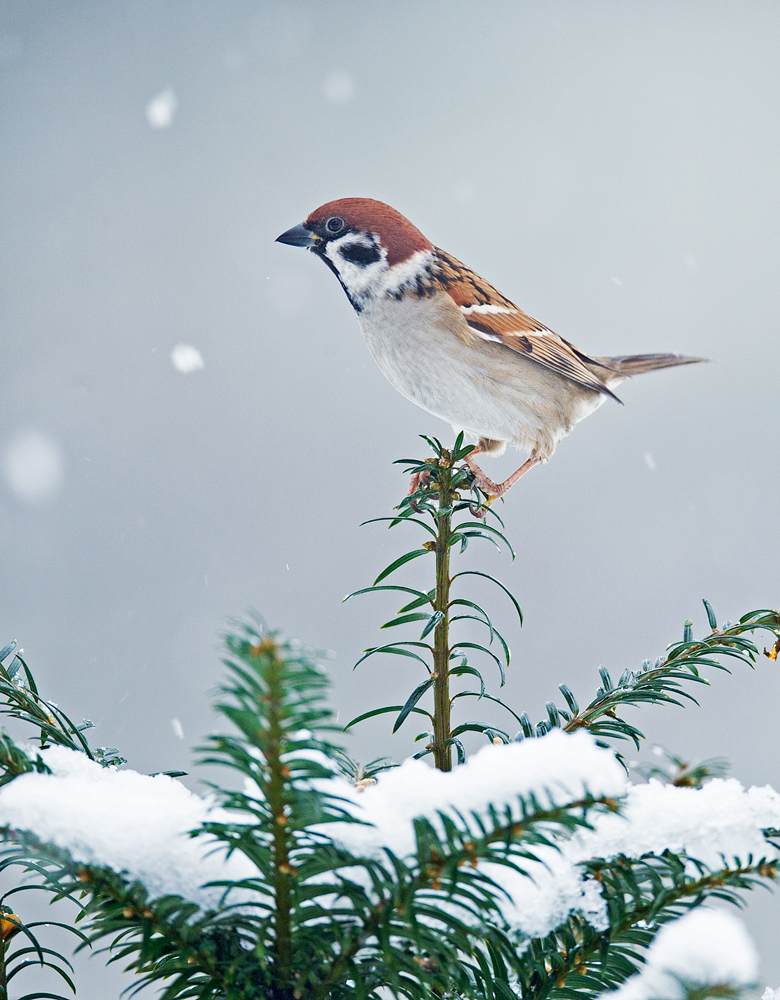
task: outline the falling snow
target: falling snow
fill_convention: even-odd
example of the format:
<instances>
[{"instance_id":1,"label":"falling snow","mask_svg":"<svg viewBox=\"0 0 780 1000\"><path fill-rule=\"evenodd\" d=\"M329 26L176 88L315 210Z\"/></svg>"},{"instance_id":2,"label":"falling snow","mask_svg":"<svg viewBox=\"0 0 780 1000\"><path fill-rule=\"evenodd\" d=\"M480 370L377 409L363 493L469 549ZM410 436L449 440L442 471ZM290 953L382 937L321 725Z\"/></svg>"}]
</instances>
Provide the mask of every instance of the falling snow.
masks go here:
<instances>
[{"instance_id":1,"label":"falling snow","mask_svg":"<svg viewBox=\"0 0 780 1000\"><path fill-rule=\"evenodd\" d=\"M64 481L65 460L63 451L58 442L49 435L30 429L18 433L7 446L3 459L3 469L8 486L17 499L30 504L37 504L51 500L60 492Z\"/></svg>"},{"instance_id":2,"label":"falling snow","mask_svg":"<svg viewBox=\"0 0 780 1000\"><path fill-rule=\"evenodd\" d=\"M148 104L146 110L147 121L153 129L164 129L170 126L178 109L178 99L172 88L166 88L156 95Z\"/></svg>"},{"instance_id":3,"label":"falling snow","mask_svg":"<svg viewBox=\"0 0 780 1000\"><path fill-rule=\"evenodd\" d=\"M327 101L333 104L344 104L350 102L354 96L355 87L353 78L348 72L341 70L335 70L328 75L323 82L323 92Z\"/></svg>"},{"instance_id":4,"label":"falling snow","mask_svg":"<svg viewBox=\"0 0 780 1000\"><path fill-rule=\"evenodd\" d=\"M181 343L176 345L171 354L171 360L176 370L184 374L188 374L204 368L204 361L201 352L195 347L191 345Z\"/></svg>"}]
</instances>

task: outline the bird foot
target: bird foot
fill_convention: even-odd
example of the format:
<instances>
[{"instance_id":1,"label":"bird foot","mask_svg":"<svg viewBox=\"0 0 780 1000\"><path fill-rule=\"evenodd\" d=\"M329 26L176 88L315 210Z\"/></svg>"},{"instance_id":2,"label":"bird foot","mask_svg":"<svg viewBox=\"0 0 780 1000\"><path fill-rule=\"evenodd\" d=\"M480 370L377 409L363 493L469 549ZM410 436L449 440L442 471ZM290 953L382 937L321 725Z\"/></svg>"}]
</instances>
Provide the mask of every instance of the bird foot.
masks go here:
<instances>
[{"instance_id":1,"label":"bird foot","mask_svg":"<svg viewBox=\"0 0 780 1000\"><path fill-rule=\"evenodd\" d=\"M489 508L494 500L498 499L498 497L494 495L488 495L485 500L475 505L474 503L469 503L469 510L472 516L480 520L485 519Z\"/></svg>"},{"instance_id":2,"label":"bird foot","mask_svg":"<svg viewBox=\"0 0 780 1000\"><path fill-rule=\"evenodd\" d=\"M424 470L412 474L411 478L410 487L406 496L411 497L418 489L427 485L430 478L430 473ZM411 501L410 505L416 513L420 512L415 502Z\"/></svg>"},{"instance_id":3,"label":"bird foot","mask_svg":"<svg viewBox=\"0 0 780 1000\"><path fill-rule=\"evenodd\" d=\"M485 508L489 507L494 500L504 496L519 479L535 465L539 463L539 459L531 455L522 466L502 483L498 484L487 477L474 460L475 451L464 457L465 461L474 478L473 485L477 487L487 495L487 499L476 509L470 504L471 514L478 517L484 517L486 513ZM478 513L479 509L485 513Z\"/></svg>"}]
</instances>

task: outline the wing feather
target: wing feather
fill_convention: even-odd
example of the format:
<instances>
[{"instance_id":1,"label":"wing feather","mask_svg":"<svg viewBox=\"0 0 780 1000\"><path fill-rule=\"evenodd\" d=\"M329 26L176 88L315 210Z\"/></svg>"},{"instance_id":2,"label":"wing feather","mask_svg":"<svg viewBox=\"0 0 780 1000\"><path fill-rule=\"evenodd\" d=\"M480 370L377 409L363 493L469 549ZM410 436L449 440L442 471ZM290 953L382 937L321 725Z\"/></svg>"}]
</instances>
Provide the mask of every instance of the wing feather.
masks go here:
<instances>
[{"instance_id":1,"label":"wing feather","mask_svg":"<svg viewBox=\"0 0 780 1000\"><path fill-rule=\"evenodd\" d=\"M500 344L548 368L588 389L615 397L603 381L588 366L608 368L604 364L581 353L566 340L525 313L472 270L436 247L437 276L445 285L448 293L459 308L469 328L483 339Z\"/></svg>"}]
</instances>

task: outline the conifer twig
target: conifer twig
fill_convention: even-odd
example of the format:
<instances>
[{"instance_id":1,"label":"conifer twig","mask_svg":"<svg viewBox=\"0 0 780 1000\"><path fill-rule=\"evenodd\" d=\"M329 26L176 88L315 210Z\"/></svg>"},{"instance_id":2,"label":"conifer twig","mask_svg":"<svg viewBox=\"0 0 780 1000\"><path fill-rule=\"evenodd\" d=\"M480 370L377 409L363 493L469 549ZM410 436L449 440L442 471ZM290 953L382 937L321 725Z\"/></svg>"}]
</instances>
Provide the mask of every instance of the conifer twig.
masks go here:
<instances>
[{"instance_id":1,"label":"conifer twig","mask_svg":"<svg viewBox=\"0 0 780 1000\"><path fill-rule=\"evenodd\" d=\"M478 733L490 740L510 741L507 733L493 725L471 719L452 727L452 707L457 699L484 699L515 715L509 707L488 692L478 663L481 656L497 666L503 686L510 657L508 644L482 606L463 596L451 597L452 585L458 580L475 577L492 582L510 599L522 623L521 607L507 588L494 577L480 570L466 569L451 574L452 553L456 545L463 554L472 540L487 541L500 550L502 543L514 559L514 550L501 530L484 522L489 512L503 528L503 523L488 505L463 459L473 450L473 445L464 445L462 432L449 451L436 438L422 437L435 452L432 458L399 460L413 476L413 491L403 499L394 516L371 519L389 522L389 528L408 524L422 529L430 536L415 548L402 554L381 571L371 586L354 592L344 600L366 593L395 592L413 596L381 629L420 624L419 639L399 640L366 649L355 666L377 654L401 656L424 665L428 676L411 691L404 705L386 705L364 713L350 721L344 729L376 716L395 712L394 733L412 715L421 715L428 719L428 728L415 738L427 742L415 757L432 754L436 768L448 772L452 766L452 748L456 748L458 764L466 762L466 752L460 737L465 733ZM414 560L432 553L435 557L435 585L425 590L388 583L390 577ZM487 642L454 641L451 625L472 622L487 630ZM478 686L452 691L454 679L475 678ZM430 692L434 700L431 709L422 708L422 700ZM472 493L470 500L461 497L462 491Z\"/></svg>"},{"instance_id":2,"label":"conifer twig","mask_svg":"<svg viewBox=\"0 0 780 1000\"><path fill-rule=\"evenodd\" d=\"M449 626L451 521L453 497L452 478L452 460L449 452L444 451L439 463L438 498L436 514L437 534L435 546L436 562L436 587L434 599L434 616L439 619L434 632L433 670L434 686L434 708L433 717L434 737L433 751L436 768L445 772L452 768L451 741L450 659Z\"/></svg>"}]
</instances>

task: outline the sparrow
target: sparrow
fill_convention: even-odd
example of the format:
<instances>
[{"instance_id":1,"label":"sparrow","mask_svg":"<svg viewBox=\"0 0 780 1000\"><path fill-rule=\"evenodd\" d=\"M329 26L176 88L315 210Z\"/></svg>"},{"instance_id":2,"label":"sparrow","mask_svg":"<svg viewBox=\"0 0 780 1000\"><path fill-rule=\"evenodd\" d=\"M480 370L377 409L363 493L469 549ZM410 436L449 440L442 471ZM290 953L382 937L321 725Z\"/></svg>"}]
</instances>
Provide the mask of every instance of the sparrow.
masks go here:
<instances>
[{"instance_id":1,"label":"sparrow","mask_svg":"<svg viewBox=\"0 0 780 1000\"><path fill-rule=\"evenodd\" d=\"M476 485L492 499L503 495L531 468L550 459L559 441L609 397L621 402L612 390L628 377L652 370L699 362L707 359L667 353L609 357L589 356L524 312L477 273L427 239L407 218L385 203L367 198L348 198L331 201L314 210L305 221L280 235L276 242L310 249L334 272L349 299L370 352L385 377L404 397L477 439L477 445L466 458ZM475 462L476 454L501 455L509 442L529 454L525 462L503 483L492 482Z\"/></svg>"}]
</instances>

